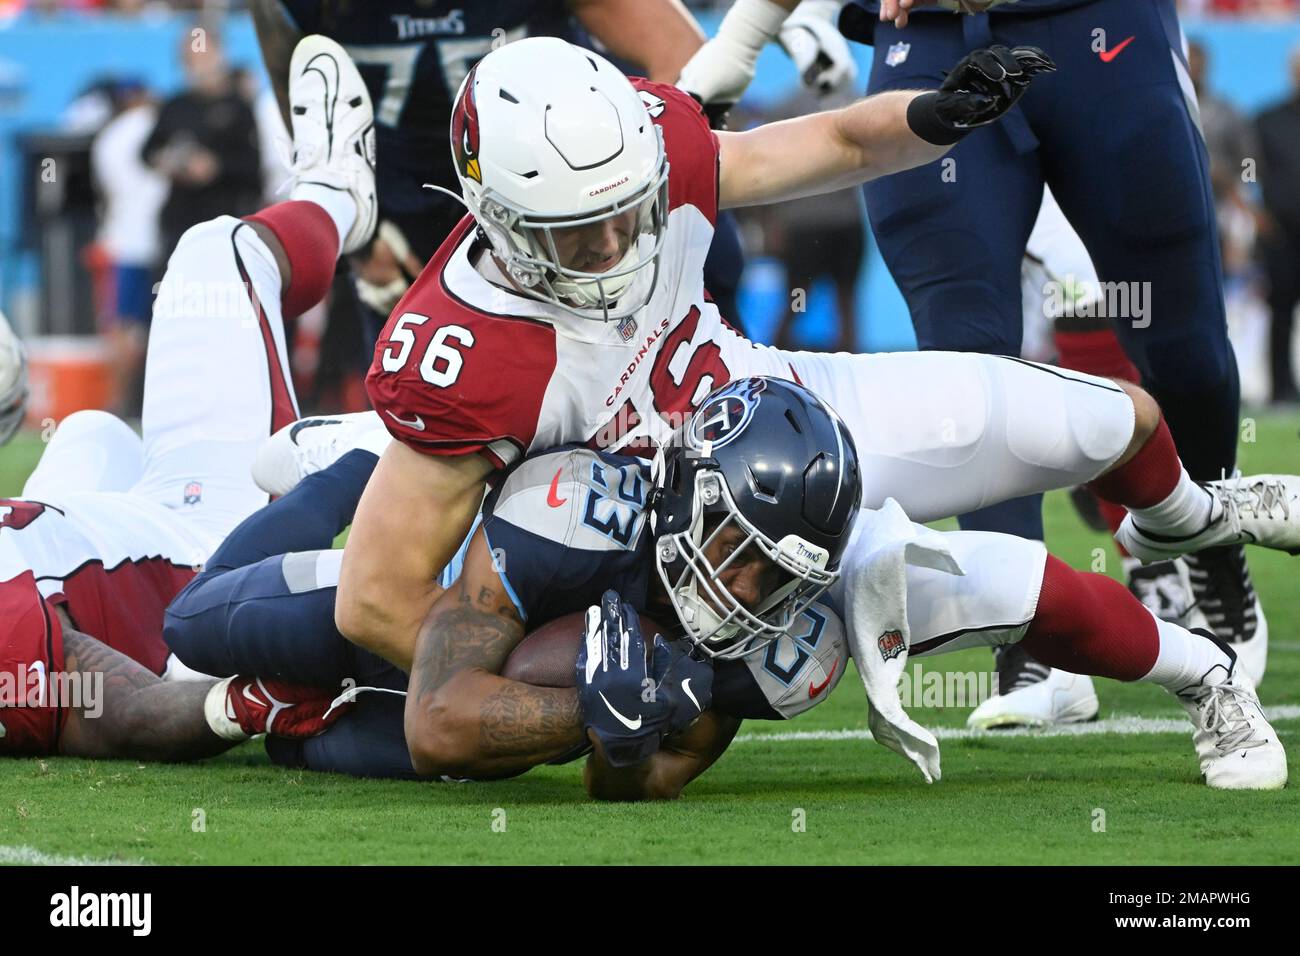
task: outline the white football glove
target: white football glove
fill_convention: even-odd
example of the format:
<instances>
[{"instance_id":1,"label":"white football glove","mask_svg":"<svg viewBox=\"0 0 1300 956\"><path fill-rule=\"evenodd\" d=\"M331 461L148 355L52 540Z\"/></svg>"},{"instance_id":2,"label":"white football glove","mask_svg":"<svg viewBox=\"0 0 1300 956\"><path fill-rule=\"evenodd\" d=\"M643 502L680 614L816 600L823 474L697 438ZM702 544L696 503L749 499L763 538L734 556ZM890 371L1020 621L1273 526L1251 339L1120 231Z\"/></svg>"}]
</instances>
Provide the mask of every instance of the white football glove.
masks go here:
<instances>
[{"instance_id":1,"label":"white football glove","mask_svg":"<svg viewBox=\"0 0 1300 956\"><path fill-rule=\"evenodd\" d=\"M754 77L756 62L763 46L777 35L788 15L787 10L771 0L736 0L720 24L717 35L705 43L684 67L677 82L677 87L694 96L705 106L729 106L737 102Z\"/></svg>"},{"instance_id":2,"label":"white football glove","mask_svg":"<svg viewBox=\"0 0 1300 956\"><path fill-rule=\"evenodd\" d=\"M386 244L397 266L396 272L385 282L372 281L357 273L355 280L358 296L364 303L382 315L387 316L395 307L420 271L420 264L414 256L404 235L398 227L389 220L382 220L376 230L376 243L381 242ZM375 254L373 247L371 254Z\"/></svg>"},{"instance_id":3,"label":"white football glove","mask_svg":"<svg viewBox=\"0 0 1300 956\"><path fill-rule=\"evenodd\" d=\"M857 67L846 39L838 30L837 21L842 4L841 0L803 0L785 22L779 33L779 41L796 66L804 83L824 95L854 81L857 75Z\"/></svg>"},{"instance_id":4,"label":"white football glove","mask_svg":"<svg viewBox=\"0 0 1300 956\"><path fill-rule=\"evenodd\" d=\"M28 397L28 381L26 355L21 342L13 332L4 314L0 311L0 446L8 442L23 421Z\"/></svg>"}]
</instances>

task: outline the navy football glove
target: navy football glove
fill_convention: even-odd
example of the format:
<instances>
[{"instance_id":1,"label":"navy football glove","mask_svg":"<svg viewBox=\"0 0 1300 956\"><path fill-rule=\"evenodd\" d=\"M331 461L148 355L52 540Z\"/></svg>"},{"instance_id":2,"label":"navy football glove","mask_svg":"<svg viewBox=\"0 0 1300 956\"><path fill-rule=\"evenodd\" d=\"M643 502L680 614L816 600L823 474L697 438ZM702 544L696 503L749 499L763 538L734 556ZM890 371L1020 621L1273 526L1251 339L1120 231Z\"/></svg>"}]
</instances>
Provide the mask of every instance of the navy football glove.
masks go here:
<instances>
[{"instance_id":1,"label":"navy football glove","mask_svg":"<svg viewBox=\"0 0 1300 956\"><path fill-rule=\"evenodd\" d=\"M712 699L713 669L711 662L697 660L690 656L688 643L684 641L667 642L662 636L656 634L654 646L655 695L667 701L671 707L666 733L675 733L684 729L710 707Z\"/></svg>"},{"instance_id":2,"label":"navy football glove","mask_svg":"<svg viewBox=\"0 0 1300 956\"><path fill-rule=\"evenodd\" d=\"M611 767L624 767L637 764L647 759L658 749L663 733L669 725L675 696L658 694L651 660L636 610L621 600L617 592L610 590L603 593L600 605L588 608L586 636L577 658L577 687L584 725L596 735ZM656 645L664 640L657 636Z\"/></svg>"},{"instance_id":3,"label":"navy football glove","mask_svg":"<svg viewBox=\"0 0 1300 956\"><path fill-rule=\"evenodd\" d=\"M1009 110L1026 90L1033 76L1056 71L1055 63L1040 49L1028 45L1011 49L997 44L986 49L973 51L957 64L941 86L937 107L940 117L956 128L976 127L993 121Z\"/></svg>"},{"instance_id":4,"label":"navy football glove","mask_svg":"<svg viewBox=\"0 0 1300 956\"><path fill-rule=\"evenodd\" d=\"M972 129L993 122L1012 108L1028 87L1034 76L1055 71L1057 67L1043 50L1030 46L1021 46L1011 49L998 44L988 48L973 51L960 61L947 76L937 92L916 97L909 105L907 116L909 125L918 136L938 145L948 145L955 142Z\"/></svg>"}]
</instances>

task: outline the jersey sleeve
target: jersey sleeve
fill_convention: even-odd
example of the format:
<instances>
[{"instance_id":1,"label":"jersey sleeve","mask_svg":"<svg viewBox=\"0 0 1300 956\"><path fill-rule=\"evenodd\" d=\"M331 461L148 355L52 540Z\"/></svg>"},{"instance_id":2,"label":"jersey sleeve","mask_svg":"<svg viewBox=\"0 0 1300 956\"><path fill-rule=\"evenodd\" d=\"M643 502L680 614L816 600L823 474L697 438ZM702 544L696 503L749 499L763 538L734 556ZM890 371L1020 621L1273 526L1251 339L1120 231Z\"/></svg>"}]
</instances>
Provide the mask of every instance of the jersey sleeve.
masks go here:
<instances>
[{"instance_id":1,"label":"jersey sleeve","mask_svg":"<svg viewBox=\"0 0 1300 956\"><path fill-rule=\"evenodd\" d=\"M691 204L699 209L712 224L716 224L718 210L720 145L699 104L693 97L670 85L642 79L633 79L634 84L654 121L663 132L665 148L669 165L669 209Z\"/></svg>"},{"instance_id":2,"label":"jersey sleeve","mask_svg":"<svg viewBox=\"0 0 1300 956\"><path fill-rule=\"evenodd\" d=\"M776 720L792 718L812 708L828 697L843 676L850 658L844 627L839 617L828 607L818 604L806 610L787 636L769 644L765 650L738 660L722 661L715 664L712 709L735 718Z\"/></svg>"},{"instance_id":3,"label":"jersey sleeve","mask_svg":"<svg viewBox=\"0 0 1300 956\"><path fill-rule=\"evenodd\" d=\"M431 262L391 315L377 343L366 385L370 401L392 435L411 448L426 455L447 456L480 453L498 468L508 467L524 455L536 435L546 389L556 365L555 332L546 325L519 318L489 315L448 301L444 293L438 294L439 271Z\"/></svg>"},{"instance_id":4,"label":"jersey sleeve","mask_svg":"<svg viewBox=\"0 0 1300 956\"><path fill-rule=\"evenodd\" d=\"M486 501L483 511L483 527L496 569L525 622L540 622L596 603L605 589L629 591L628 583L635 580L642 591L645 575L635 573L645 554L638 546L645 524L644 501L649 482L634 459L624 459L621 465L586 449L569 449L533 456L512 471ZM644 595L627 592L624 597L635 601Z\"/></svg>"}]
</instances>

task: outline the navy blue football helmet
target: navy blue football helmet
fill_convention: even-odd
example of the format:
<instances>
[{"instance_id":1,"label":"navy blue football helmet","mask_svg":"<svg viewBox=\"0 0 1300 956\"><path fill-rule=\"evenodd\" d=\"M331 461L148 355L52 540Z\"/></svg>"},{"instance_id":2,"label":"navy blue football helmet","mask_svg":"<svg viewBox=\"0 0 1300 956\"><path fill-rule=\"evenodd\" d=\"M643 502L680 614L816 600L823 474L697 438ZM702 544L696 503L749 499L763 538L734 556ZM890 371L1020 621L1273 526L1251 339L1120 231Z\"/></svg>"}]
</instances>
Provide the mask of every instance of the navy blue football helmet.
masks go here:
<instances>
[{"instance_id":1,"label":"navy blue football helmet","mask_svg":"<svg viewBox=\"0 0 1300 956\"><path fill-rule=\"evenodd\" d=\"M787 632L793 621L837 580L840 560L859 510L862 483L855 446L845 424L833 410L804 386L776 378L754 377L727 384L708 395L668 446L659 451L654 464L655 498L652 514L656 568L689 639L710 658L734 659L757 651ZM752 547L777 568L779 584L756 607L747 608L728 591L719 577L735 562L753 559ZM712 542L734 525L745 533L738 546L715 565L705 555Z\"/></svg>"}]
</instances>

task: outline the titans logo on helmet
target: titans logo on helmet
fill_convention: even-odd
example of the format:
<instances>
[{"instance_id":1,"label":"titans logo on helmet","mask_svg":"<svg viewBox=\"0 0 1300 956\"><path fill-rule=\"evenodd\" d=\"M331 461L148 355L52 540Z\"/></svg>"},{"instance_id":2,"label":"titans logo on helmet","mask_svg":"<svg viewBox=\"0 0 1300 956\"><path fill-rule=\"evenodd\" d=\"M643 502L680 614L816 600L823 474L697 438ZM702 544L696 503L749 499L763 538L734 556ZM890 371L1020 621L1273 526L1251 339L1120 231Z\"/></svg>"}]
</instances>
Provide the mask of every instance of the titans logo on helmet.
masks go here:
<instances>
[{"instance_id":1,"label":"titans logo on helmet","mask_svg":"<svg viewBox=\"0 0 1300 956\"><path fill-rule=\"evenodd\" d=\"M760 378L750 378L733 383L728 387L714 394L693 418L689 434L691 445L701 449L707 441L715 448L723 446L737 438L748 425L758 404L758 397L766 387L766 382Z\"/></svg>"}]
</instances>

